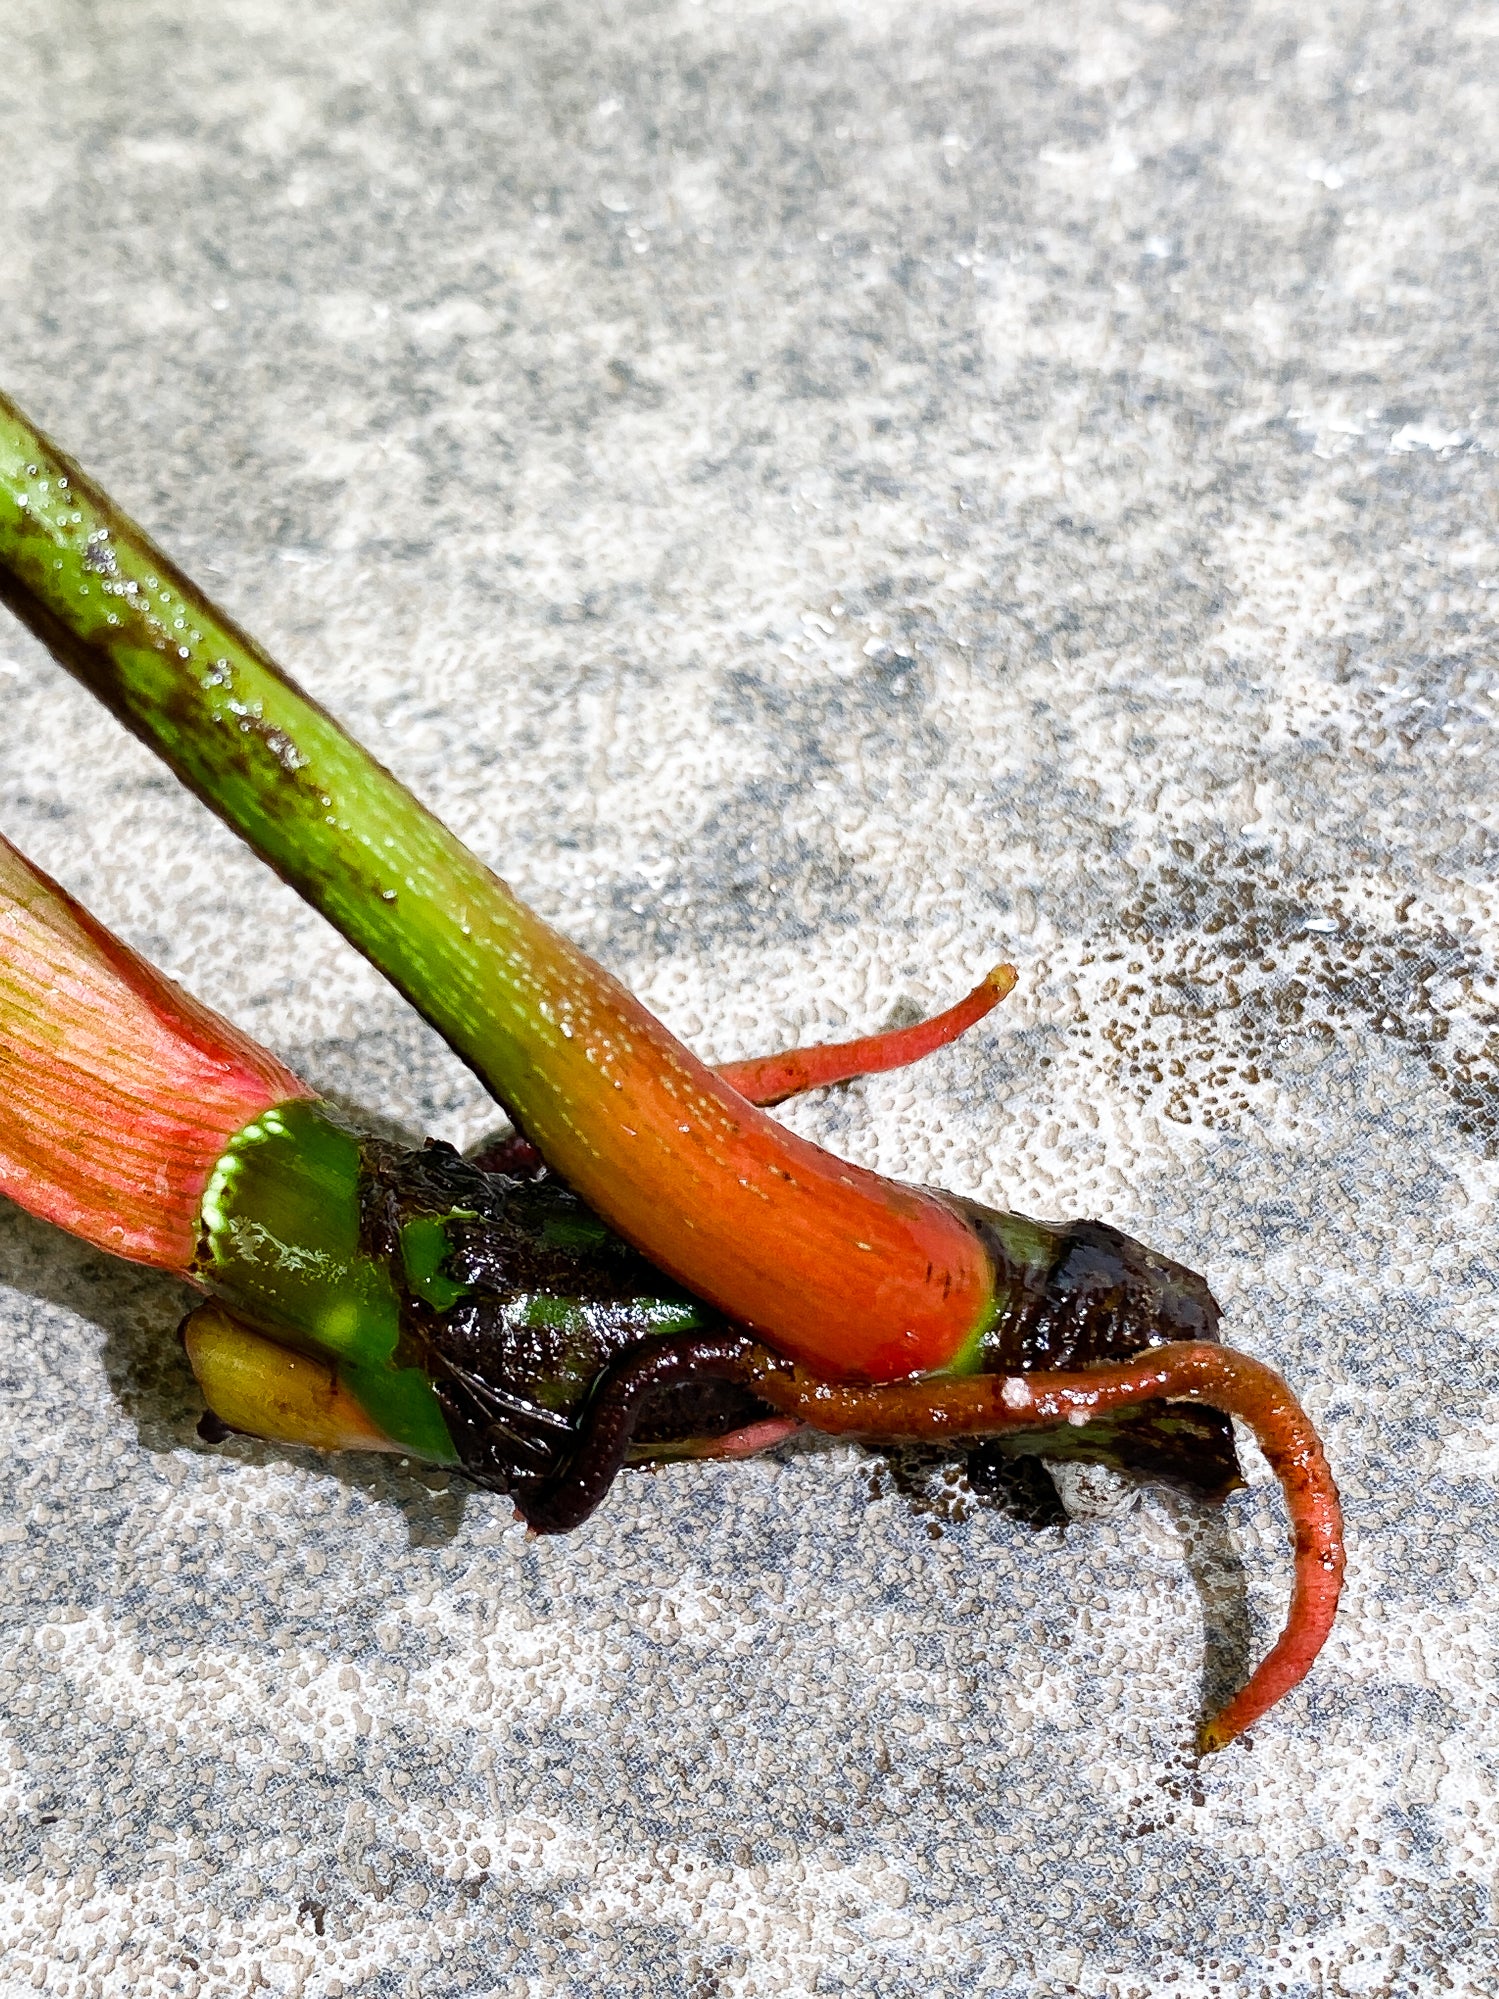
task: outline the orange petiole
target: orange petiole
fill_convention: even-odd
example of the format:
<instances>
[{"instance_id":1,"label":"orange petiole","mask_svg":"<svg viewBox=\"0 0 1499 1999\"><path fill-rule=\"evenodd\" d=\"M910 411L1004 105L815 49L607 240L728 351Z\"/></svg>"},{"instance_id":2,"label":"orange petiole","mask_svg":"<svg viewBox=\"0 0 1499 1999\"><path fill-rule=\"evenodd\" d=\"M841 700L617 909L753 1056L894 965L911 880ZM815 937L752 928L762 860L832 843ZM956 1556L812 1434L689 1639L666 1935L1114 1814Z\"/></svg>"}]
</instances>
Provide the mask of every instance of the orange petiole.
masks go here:
<instances>
[{"instance_id":1,"label":"orange petiole","mask_svg":"<svg viewBox=\"0 0 1499 1999\"><path fill-rule=\"evenodd\" d=\"M814 1045L718 1066L715 1073L754 1107L772 1107L803 1093L907 1066L954 1042L985 1018L1014 988L1018 975L1013 965L1002 964L993 968L970 993L940 1014L912 1025L841 1043ZM475 1161L488 1171L525 1175L543 1164L539 1150L518 1134L506 1134L477 1153Z\"/></svg>"}]
</instances>

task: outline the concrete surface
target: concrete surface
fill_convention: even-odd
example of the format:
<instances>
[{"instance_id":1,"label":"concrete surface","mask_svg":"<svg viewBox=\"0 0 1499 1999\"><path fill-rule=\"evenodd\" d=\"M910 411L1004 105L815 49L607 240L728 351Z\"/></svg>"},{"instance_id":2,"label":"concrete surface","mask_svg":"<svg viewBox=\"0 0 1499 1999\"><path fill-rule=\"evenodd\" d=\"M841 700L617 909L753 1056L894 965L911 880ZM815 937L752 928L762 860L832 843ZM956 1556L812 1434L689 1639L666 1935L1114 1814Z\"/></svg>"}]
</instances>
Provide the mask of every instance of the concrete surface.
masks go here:
<instances>
[{"instance_id":1,"label":"concrete surface","mask_svg":"<svg viewBox=\"0 0 1499 1999\"><path fill-rule=\"evenodd\" d=\"M630 1481L575 1539L526 1543L503 1502L398 1468L196 1443L193 1388L171 1339L181 1293L1 1213L0 1994L139 1995L1063 1995L1198 1999L1499 1993L1499 1387L1495 1380L1499 1085L1495 652L1499 12L1490 5L1164 5L1155 0L592 0L6 0L0 27L0 337L5 385L485 855L715 1057L866 1028L952 997L1000 955L1022 966L1020 992L960 1050L790 1113L847 1156L1041 1215L1103 1215L1209 1272L1239 1343L1285 1368L1323 1424L1349 1503L1347 1610L1313 1678L1240 1748L1198 1768L1187 1749L1202 1704L1277 1627L1287 1582L1282 1518L1263 1468L1217 1519L1166 1493L1076 1490L1070 1530L1043 1535L844 1449ZM409 1012L12 627L0 632L0 825L129 937L324 1086L410 1130L476 1140L494 1113Z\"/></svg>"}]
</instances>

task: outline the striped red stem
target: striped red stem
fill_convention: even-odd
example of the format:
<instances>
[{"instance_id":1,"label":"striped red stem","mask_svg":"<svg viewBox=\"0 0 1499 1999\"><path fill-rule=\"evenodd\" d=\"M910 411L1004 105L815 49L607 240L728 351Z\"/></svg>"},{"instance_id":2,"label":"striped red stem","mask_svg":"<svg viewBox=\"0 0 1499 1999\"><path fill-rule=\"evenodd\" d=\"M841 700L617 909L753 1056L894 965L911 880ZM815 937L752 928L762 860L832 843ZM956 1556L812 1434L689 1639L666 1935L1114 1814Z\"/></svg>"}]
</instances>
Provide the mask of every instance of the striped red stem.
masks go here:
<instances>
[{"instance_id":1,"label":"striped red stem","mask_svg":"<svg viewBox=\"0 0 1499 1999\"><path fill-rule=\"evenodd\" d=\"M119 941L59 886L0 836L0 1190L30 1211L119 1256L185 1273L197 1249L200 1206L207 1182L231 1137L271 1106L312 1093L282 1064Z\"/></svg>"}]
</instances>

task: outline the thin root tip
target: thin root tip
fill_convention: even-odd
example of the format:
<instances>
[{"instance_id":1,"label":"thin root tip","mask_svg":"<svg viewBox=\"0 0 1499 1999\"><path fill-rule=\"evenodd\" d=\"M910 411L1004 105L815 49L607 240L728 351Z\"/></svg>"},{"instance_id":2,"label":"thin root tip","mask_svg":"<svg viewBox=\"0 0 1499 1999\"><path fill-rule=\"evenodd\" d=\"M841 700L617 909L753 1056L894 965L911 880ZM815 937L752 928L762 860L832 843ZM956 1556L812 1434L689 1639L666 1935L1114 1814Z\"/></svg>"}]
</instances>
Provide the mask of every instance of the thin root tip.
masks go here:
<instances>
[{"instance_id":1,"label":"thin root tip","mask_svg":"<svg viewBox=\"0 0 1499 1999\"><path fill-rule=\"evenodd\" d=\"M1198 1731L1196 1740L1197 1754L1204 1757L1222 1750L1235 1738L1237 1731L1224 1730L1221 1726L1219 1717L1215 1717L1202 1724Z\"/></svg>"},{"instance_id":2,"label":"thin root tip","mask_svg":"<svg viewBox=\"0 0 1499 1999\"><path fill-rule=\"evenodd\" d=\"M1013 990L1018 980L1018 971L1014 965L1003 963L994 967L987 973L983 982L994 990L997 999L1003 999Z\"/></svg>"}]
</instances>

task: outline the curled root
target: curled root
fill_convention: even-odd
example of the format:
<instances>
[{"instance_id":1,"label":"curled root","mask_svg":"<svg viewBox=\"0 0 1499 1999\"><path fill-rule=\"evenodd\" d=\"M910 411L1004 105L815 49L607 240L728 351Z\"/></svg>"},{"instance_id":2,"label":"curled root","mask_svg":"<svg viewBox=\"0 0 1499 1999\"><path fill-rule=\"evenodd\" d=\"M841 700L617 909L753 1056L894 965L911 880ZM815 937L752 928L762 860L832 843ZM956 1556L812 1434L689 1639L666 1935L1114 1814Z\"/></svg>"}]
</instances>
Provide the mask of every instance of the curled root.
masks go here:
<instances>
[{"instance_id":1,"label":"curled root","mask_svg":"<svg viewBox=\"0 0 1499 1999\"><path fill-rule=\"evenodd\" d=\"M1293 1528L1294 1583L1287 1623L1279 1639L1245 1685L1199 1732L1200 1751L1221 1749L1260 1718L1307 1674L1332 1624L1345 1566L1338 1494L1318 1436L1290 1389L1276 1372L1240 1352L1213 1344L1192 1342L1163 1345L1130 1362L1073 1372L919 1380L867 1387L823 1383L805 1370L770 1356L755 1365L750 1386L773 1407L832 1434L934 1438L974 1436L1092 1418L1153 1397L1200 1402L1239 1417L1249 1426L1282 1486Z\"/></svg>"},{"instance_id":2,"label":"curled root","mask_svg":"<svg viewBox=\"0 0 1499 1999\"><path fill-rule=\"evenodd\" d=\"M652 1341L626 1354L607 1371L586 1411L580 1445L562 1472L517 1500L523 1514L538 1532L559 1532L581 1523L600 1501L621 1464L645 1401L655 1388L690 1379L721 1378L740 1382L778 1412L826 1433L872 1439L956 1440L1090 1419L1157 1398L1198 1402L1239 1417L1248 1425L1283 1488L1292 1526L1295 1580L1285 1630L1243 1688L1199 1730L1198 1747L1204 1753L1220 1749L1251 1726L1306 1676L1332 1625L1345 1566L1338 1494L1318 1436L1287 1384L1273 1370L1238 1351L1203 1342L1172 1343L1149 1350L1130 1362L1068 1372L916 1378L891 1384L831 1383L744 1336L728 1334Z\"/></svg>"}]
</instances>

